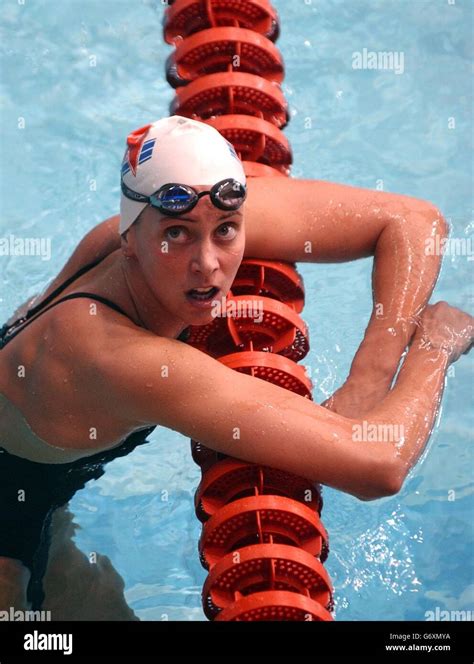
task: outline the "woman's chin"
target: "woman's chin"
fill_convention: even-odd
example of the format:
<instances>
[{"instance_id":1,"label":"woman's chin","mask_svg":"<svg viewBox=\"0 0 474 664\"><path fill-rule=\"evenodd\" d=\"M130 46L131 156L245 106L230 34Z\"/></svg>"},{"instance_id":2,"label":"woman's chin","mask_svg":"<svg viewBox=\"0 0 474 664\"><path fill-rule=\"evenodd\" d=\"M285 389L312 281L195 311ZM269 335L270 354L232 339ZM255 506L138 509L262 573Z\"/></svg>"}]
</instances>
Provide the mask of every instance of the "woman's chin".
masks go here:
<instances>
[{"instance_id":1,"label":"woman's chin","mask_svg":"<svg viewBox=\"0 0 474 664\"><path fill-rule=\"evenodd\" d=\"M215 316L213 316L211 311L201 310L203 311L198 310L192 312L186 311L186 314L184 316L184 312L181 312L181 319L185 325L190 326L201 326L206 325L211 323L215 320Z\"/></svg>"}]
</instances>

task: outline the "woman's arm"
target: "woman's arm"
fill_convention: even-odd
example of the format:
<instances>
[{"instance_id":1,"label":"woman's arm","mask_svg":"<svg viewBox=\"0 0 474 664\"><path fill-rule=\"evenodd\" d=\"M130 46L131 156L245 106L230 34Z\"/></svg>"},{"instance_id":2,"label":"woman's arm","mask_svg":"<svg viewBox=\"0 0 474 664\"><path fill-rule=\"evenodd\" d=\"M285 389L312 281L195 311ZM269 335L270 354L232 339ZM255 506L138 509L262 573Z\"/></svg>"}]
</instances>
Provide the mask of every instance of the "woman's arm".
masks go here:
<instances>
[{"instance_id":1,"label":"woman's arm","mask_svg":"<svg viewBox=\"0 0 474 664\"><path fill-rule=\"evenodd\" d=\"M397 378L395 387L382 402L367 415L371 421L397 424L403 421L402 435L409 443L402 442L397 446L397 456L400 461L398 482L401 484L410 470L420 457L431 432L442 394L445 382L445 376L448 366L457 360L462 353L467 354L472 346L474 331L474 319L467 314L442 302L426 307L421 323L415 334L409 351ZM419 417L420 411L425 417ZM389 412L391 419L386 419Z\"/></svg>"},{"instance_id":2,"label":"woman's arm","mask_svg":"<svg viewBox=\"0 0 474 664\"><path fill-rule=\"evenodd\" d=\"M445 340L451 350L414 346L394 390L365 421L342 417L300 396L270 383L230 369L207 355L177 340L160 338L144 333L131 343L124 343L123 339L111 340L94 370L113 409L119 403L121 415L132 429L152 424L165 426L220 452L254 463L271 466L333 487L367 500L397 493L410 467L416 462L429 436L441 395L446 367L458 351L466 350L472 330L472 318L446 305L436 305L436 320L440 325L451 314L455 341ZM403 439L385 440L386 424L397 424ZM364 427L379 427L383 437L363 439Z\"/></svg>"},{"instance_id":3,"label":"woman's arm","mask_svg":"<svg viewBox=\"0 0 474 664\"><path fill-rule=\"evenodd\" d=\"M348 377L343 385L325 402L325 406L343 415L361 416L379 403L389 391L402 354L414 332L419 318L434 288L441 264L442 256L427 251L428 242L433 241L436 235L441 239L446 238L448 226L437 208L427 205L423 208L421 204L417 211L415 207L410 214L400 215L397 223L388 223L380 235L376 244L372 277L373 309L364 337L353 359Z\"/></svg>"},{"instance_id":4,"label":"woman's arm","mask_svg":"<svg viewBox=\"0 0 474 664\"><path fill-rule=\"evenodd\" d=\"M322 181L279 178L276 187L273 177L250 179L246 215L246 256L298 262L341 262L374 255L373 288L373 310L362 342L355 355L347 381L325 405L336 412L349 417L355 417L375 406L388 393L403 352L415 329L417 321L431 295L441 265L441 257L429 249L437 235L440 240L446 237L448 226L440 211L430 203L413 197Z\"/></svg>"}]
</instances>

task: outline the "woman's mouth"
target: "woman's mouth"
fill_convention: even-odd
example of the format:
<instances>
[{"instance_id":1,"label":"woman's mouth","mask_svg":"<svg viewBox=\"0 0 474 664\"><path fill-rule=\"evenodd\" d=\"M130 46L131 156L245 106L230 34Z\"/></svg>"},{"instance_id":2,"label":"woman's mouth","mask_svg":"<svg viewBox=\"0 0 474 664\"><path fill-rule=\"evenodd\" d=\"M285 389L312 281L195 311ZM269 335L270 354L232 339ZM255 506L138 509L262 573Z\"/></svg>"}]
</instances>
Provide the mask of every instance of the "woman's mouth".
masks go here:
<instances>
[{"instance_id":1,"label":"woman's mouth","mask_svg":"<svg viewBox=\"0 0 474 664\"><path fill-rule=\"evenodd\" d=\"M211 304L212 301L219 291L219 288L215 287L213 287L206 289L192 289L186 292L186 296L189 301L194 304L199 306Z\"/></svg>"}]
</instances>

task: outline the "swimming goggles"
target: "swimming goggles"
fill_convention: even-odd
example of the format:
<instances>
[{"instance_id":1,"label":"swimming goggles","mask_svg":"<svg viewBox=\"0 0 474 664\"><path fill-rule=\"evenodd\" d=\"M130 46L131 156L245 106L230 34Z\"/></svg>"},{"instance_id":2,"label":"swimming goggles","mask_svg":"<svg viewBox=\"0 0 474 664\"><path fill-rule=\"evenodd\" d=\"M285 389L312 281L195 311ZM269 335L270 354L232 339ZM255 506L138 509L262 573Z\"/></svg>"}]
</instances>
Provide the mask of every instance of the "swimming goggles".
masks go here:
<instances>
[{"instance_id":1,"label":"swimming goggles","mask_svg":"<svg viewBox=\"0 0 474 664\"><path fill-rule=\"evenodd\" d=\"M124 195L132 200L149 204L157 209L162 213L169 216L177 216L190 211L195 207L199 199L206 194L210 194L212 203L218 208L224 210L237 210L243 203L247 194L246 187L238 181L232 178L228 178L218 182L208 191L198 192L190 186L177 183L168 183L163 185L156 192L149 196L133 191L121 180L121 188Z\"/></svg>"}]
</instances>

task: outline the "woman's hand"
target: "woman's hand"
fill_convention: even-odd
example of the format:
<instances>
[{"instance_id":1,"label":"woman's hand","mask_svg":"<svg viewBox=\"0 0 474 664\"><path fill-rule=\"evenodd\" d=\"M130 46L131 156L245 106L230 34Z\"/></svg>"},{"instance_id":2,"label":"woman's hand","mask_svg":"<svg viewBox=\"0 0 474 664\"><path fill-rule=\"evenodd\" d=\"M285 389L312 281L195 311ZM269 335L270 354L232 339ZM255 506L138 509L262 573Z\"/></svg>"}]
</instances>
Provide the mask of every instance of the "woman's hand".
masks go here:
<instances>
[{"instance_id":1,"label":"woman's hand","mask_svg":"<svg viewBox=\"0 0 474 664\"><path fill-rule=\"evenodd\" d=\"M444 302L439 302L433 305L427 305L419 319L411 340L411 345L420 349L438 350L447 354L449 363L453 363L463 354L467 354L472 346L474 339L474 318L465 312ZM353 418L359 418L364 416L380 403L390 391L390 387L384 379L379 382L358 380L356 381L349 376L345 383L321 405L326 408L343 416Z\"/></svg>"},{"instance_id":2,"label":"woman's hand","mask_svg":"<svg viewBox=\"0 0 474 664\"><path fill-rule=\"evenodd\" d=\"M412 339L412 344L420 348L426 348L446 353L450 363L454 363L462 354L467 354L474 343L474 318L465 312L442 301L432 305L428 305L421 316L419 325Z\"/></svg>"}]
</instances>

